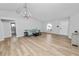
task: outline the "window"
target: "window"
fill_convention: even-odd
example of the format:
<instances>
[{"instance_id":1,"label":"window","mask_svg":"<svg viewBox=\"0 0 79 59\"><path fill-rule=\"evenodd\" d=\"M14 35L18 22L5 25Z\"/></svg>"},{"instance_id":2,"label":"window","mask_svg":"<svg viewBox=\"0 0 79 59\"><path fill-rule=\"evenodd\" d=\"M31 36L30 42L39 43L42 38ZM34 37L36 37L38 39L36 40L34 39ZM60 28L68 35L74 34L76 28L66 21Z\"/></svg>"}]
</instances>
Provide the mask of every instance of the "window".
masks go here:
<instances>
[{"instance_id":1,"label":"window","mask_svg":"<svg viewBox=\"0 0 79 59\"><path fill-rule=\"evenodd\" d=\"M47 29L48 31L52 31L52 24L48 23L50 24L47 24Z\"/></svg>"}]
</instances>

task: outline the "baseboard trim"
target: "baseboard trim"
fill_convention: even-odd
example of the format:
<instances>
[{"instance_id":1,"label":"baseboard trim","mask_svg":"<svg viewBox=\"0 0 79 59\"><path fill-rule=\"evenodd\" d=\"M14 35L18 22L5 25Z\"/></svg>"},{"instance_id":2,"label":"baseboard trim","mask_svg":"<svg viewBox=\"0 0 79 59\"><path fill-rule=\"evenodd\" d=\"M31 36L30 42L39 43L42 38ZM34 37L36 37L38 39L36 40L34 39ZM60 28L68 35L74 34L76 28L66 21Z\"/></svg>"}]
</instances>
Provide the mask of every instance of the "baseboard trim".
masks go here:
<instances>
[{"instance_id":1,"label":"baseboard trim","mask_svg":"<svg viewBox=\"0 0 79 59\"><path fill-rule=\"evenodd\" d=\"M53 33L45 32L41 32L42 35L43 33L46 34L58 35L64 36L68 38L70 38L68 36L59 34ZM6 39L11 39L13 37L6 37L2 39L0 39L0 41L4 41ZM23 36L23 35L21 36L17 36L15 37L19 39L25 36Z\"/></svg>"},{"instance_id":2,"label":"baseboard trim","mask_svg":"<svg viewBox=\"0 0 79 59\"><path fill-rule=\"evenodd\" d=\"M55 33L43 32L41 33L50 34L59 35L63 36L68 37L67 35L63 35Z\"/></svg>"},{"instance_id":3,"label":"baseboard trim","mask_svg":"<svg viewBox=\"0 0 79 59\"><path fill-rule=\"evenodd\" d=\"M1 38L0 41L3 41L7 39L10 39L12 37L3 37L5 38Z\"/></svg>"},{"instance_id":4,"label":"baseboard trim","mask_svg":"<svg viewBox=\"0 0 79 59\"><path fill-rule=\"evenodd\" d=\"M4 41L6 39L0 39L0 41Z\"/></svg>"},{"instance_id":5,"label":"baseboard trim","mask_svg":"<svg viewBox=\"0 0 79 59\"><path fill-rule=\"evenodd\" d=\"M12 37L6 37L3 39L10 39Z\"/></svg>"}]
</instances>

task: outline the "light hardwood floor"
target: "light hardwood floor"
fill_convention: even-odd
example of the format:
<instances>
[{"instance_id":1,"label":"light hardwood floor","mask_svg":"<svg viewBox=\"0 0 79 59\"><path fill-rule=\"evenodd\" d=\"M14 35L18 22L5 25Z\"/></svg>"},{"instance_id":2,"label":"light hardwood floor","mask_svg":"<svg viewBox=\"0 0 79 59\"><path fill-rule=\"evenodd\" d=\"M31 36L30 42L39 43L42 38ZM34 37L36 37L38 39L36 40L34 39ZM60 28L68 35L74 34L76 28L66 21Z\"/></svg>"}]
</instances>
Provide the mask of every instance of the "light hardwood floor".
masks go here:
<instances>
[{"instance_id":1,"label":"light hardwood floor","mask_svg":"<svg viewBox=\"0 0 79 59\"><path fill-rule=\"evenodd\" d=\"M5 41L1 41L0 44L0 55L3 56L66 56L64 55L69 56L74 56L72 55L76 56L79 55L79 48L77 47L71 46L71 40L64 36L52 34L47 34L43 33L41 36L33 37L35 36L30 37L26 37L16 38L14 37L10 39L5 39Z\"/></svg>"}]
</instances>

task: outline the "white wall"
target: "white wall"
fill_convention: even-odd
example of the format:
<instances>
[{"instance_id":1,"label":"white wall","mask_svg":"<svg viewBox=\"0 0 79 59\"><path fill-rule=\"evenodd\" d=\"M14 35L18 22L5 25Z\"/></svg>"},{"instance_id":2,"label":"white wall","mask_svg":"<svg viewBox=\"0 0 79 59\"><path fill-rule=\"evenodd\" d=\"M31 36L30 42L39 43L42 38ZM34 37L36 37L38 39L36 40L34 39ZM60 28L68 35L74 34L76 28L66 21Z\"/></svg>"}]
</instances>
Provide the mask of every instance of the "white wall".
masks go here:
<instances>
[{"instance_id":1,"label":"white wall","mask_svg":"<svg viewBox=\"0 0 79 59\"><path fill-rule=\"evenodd\" d=\"M3 40L3 26L1 20L0 21L0 41Z\"/></svg>"},{"instance_id":2,"label":"white wall","mask_svg":"<svg viewBox=\"0 0 79 59\"><path fill-rule=\"evenodd\" d=\"M40 29L42 32L42 23L35 19L29 18L30 19L18 18L20 19L16 20L16 28L17 36L23 36L24 34L24 30L33 29Z\"/></svg>"},{"instance_id":3,"label":"white wall","mask_svg":"<svg viewBox=\"0 0 79 59\"><path fill-rule=\"evenodd\" d=\"M14 20L16 22L16 33L17 33L17 37L22 36L24 35L24 30L26 30L26 29L36 29L37 28L37 29L40 29L41 31L44 31L42 30L42 22L37 20L37 19L30 18L30 19L25 19L22 17L22 15L17 14L15 12L9 12L9 11L0 11L0 16L1 16L1 18L8 19L8 20ZM5 34L5 36L3 35L5 37L11 36L9 35L9 32L7 34ZM1 31L6 33L6 31ZM7 32L9 29L7 29ZM6 26L8 26L7 24ZM0 37L1 37L1 34ZM5 26L4 27L5 28ZM8 23L7 23L8 24ZM4 25L5 25L5 24ZM5 29L4 29L5 30Z\"/></svg>"},{"instance_id":4,"label":"white wall","mask_svg":"<svg viewBox=\"0 0 79 59\"><path fill-rule=\"evenodd\" d=\"M68 19L61 19L63 20L58 20L46 22L42 23L45 24L43 26L43 30L44 32L48 32L46 28L46 26L48 23L52 24L52 29L51 33L59 34L64 35L68 35L68 24L69 26L68 21L69 23ZM60 25L59 26L59 27L56 26Z\"/></svg>"},{"instance_id":5,"label":"white wall","mask_svg":"<svg viewBox=\"0 0 79 59\"><path fill-rule=\"evenodd\" d=\"M11 29L10 22L8 21L2 21L3 27L3 35L5 38L10 37L11 37Z\"/></svg>"},{"instance_id":6,"label":"white wall","mask_svg":"<svg viewBox=\"0 0 79 59\"><path fill-rule=\"evenodd\" d=\"M70 19L69 32L69 37L71 38L72 33L76 30L79 31L79 14L76 15L71 17Z\"/></svg>"},{"instance_id":7,"label":"white wall","mask_svg":"<svg viewBox=\"0 0 79 59\"><path fill-rule=\"evenodd\" d=\"M60 25L59 21L60 23L60 20L52 20L48 22L41 22L39 18L39 20L31 18L29 19L25 19L20 16L22 15L18 15L14 12L4 11L0 11L0 15L2 19L3 18L11 20L15 20L16 24L16 28L17 36L20 37L18 36L23 36L24 34L24 30L28 29L32 29L36 28L41 30L43 32L47 32L46 28L46 24L51 23L53 28L52 29L52 33L56 33L59 34L59 29L55 26ZM68 33L69 31L68 35L71 36L71 34L75 31L73 30L78 30L79 32L79 14L76 15L71 17L69 25L69 29ZM3 34L4 30L3 32L3 26L0 20L0 38L3 38ZM10 36L8 34L5 36ZM7 25L6 24L6 26L7 26ZM7 28L7 30L8 30L8 29ZM9 32L8 31L8 33L9 33Z\"/></svg>"},{"instance_id":8,"label":"white wall","mask_svg":"<svg viewBox=\"0 0 79 59\"><path fill-rule=\"evenodd\" d=\"M44 32L48 32L46 26L48 23L52 24L52 33L58 33L59 31L57 27L55 26L59 25L59 21L51 21L47 22L44 22L43 25L43 30Z\"/></svg>"}]
</instances>

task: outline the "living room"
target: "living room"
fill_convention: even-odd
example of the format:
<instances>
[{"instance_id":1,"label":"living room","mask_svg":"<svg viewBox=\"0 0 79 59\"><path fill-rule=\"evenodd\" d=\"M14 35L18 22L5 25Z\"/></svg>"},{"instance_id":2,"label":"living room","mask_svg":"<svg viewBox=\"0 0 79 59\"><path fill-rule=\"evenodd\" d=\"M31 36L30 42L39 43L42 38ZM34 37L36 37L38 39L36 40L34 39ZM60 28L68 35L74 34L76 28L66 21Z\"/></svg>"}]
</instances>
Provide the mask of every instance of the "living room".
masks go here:
<instances>
[{"instance_id":1,"label":"living room","mask_svg":"<svg viewBox=\"0 0 79 59\"><path fill-rule=\"evenodd\" d=\"M59 55L64 56L62 55L68 56L77 55L75 56L79 55L79 49L78 51L79 42L78 37L79 39L78 35L79 29L79 7L75 7L78 6L79 6L79 3L0 3L0 45L1 43L0 48L1 46L0 50L1 54L0 55L5 56L7 55L12 56L41 56L39 55L44 56L61 56ZM72 38L76 37L75 38L75 39ZM49 50L51 49L52 51ZM76 40L77 38L77 42ZM62 53L61 51L62 49Z\"/></svg>"}]
</instances>

